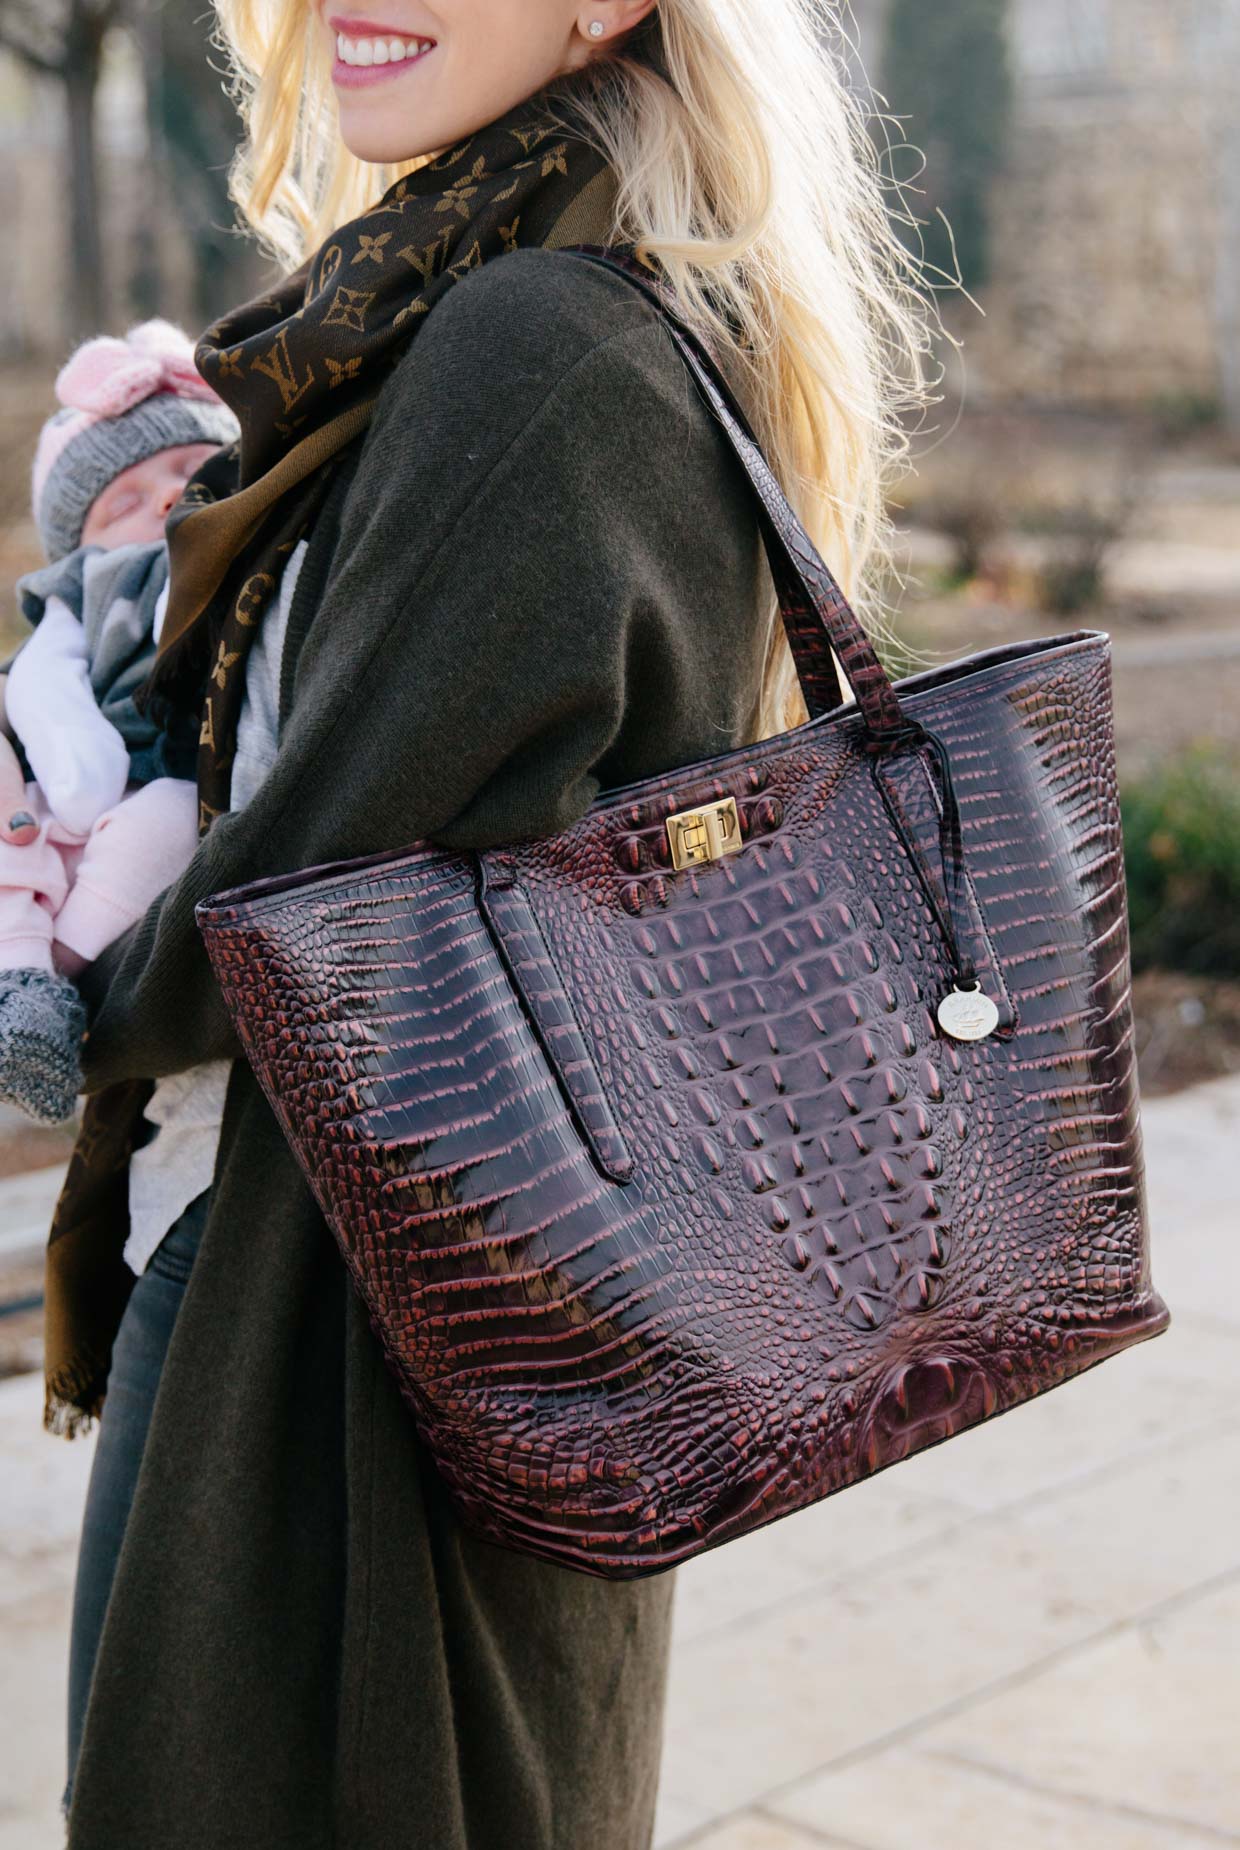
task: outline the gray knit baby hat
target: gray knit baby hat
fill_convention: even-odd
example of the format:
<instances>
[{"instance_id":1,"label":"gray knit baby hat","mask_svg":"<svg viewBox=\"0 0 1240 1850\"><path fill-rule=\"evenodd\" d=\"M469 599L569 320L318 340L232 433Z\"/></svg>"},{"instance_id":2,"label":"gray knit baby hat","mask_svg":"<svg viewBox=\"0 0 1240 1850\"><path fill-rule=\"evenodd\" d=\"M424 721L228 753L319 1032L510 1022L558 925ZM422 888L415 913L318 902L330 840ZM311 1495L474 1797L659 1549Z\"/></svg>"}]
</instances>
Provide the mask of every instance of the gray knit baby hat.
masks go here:
<instances>
[{"instance_id":1,"label":"gray knit baby hat","mask_svg":"<svg viewBox=\"0 0 1240 1850\"><path fill-rule=\"evenodd\" d=\"M196 371L193 344L182 330L158 318L136 326L122 339L102 337L88 341L74 353L56 378L56 393L61 408L45 423L38 442L32 475L33 513L49 560L57 560L80 545L82 526L95 499L121 471L165 449L202 442L225 445L238 439L238 421Z\"/></svg>"}]
</instances>

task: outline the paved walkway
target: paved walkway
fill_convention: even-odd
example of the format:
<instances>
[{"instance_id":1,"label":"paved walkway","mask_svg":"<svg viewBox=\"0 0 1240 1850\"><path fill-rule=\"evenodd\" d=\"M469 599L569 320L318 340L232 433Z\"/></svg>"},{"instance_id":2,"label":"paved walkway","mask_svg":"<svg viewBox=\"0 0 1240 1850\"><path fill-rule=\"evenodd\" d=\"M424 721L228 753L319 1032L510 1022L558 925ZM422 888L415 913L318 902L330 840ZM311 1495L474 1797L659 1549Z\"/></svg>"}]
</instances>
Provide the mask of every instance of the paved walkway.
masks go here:
<instances>
[{"instance_id":1,"label":"paved walkway","mask_svg":"<svg viewBox=\"0 0 1240 1850\"><path fill-rule=\"evenodd\" d=\"M659 1837L667 1850L1184 1850L1240 1843L1240 1226L1233 1177L1240 1126L1240 1081L1231 1080L1146 1107L1158 1284L1174 1309L1172 1330L1057 1392L682 1571ZM38 1385L28 1377L0 1387L0 1463L6 1490L0 1521L0 1850L56 1850L64 1644L75 1531L90 1448L47 1441L37 1431Z\"/></svg>"}]
</instances>

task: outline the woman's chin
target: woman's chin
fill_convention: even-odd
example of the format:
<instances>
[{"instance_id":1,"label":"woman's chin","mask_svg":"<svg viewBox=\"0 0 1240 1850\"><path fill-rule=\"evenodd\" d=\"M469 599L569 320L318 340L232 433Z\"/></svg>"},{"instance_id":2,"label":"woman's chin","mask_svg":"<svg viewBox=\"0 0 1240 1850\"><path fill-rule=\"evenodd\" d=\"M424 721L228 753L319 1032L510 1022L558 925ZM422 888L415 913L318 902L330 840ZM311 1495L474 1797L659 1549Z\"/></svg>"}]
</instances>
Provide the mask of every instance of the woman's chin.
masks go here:
<instances>
[{"instance_id":1,"label":"woman's chin","mask_svg":"<svg viewBox=\"0 0 1240 1850\"><path fill-rule=\"evenodd\" d=\"M497 76L493 70L471 73L471 82L459 84L455 64L443 63L436 81L414 92L421 64L429 69L445 50L438 46L402 77L395 92L385 83L370 88L335 84L340 139L351 155L369 165L392 166L433 156L469 138L539 89L559 72L542 70L537 60L529 73L522 66Z\"/></svg>"},{"instance_id":2,"label":"woman's chin","mask_svg":"<svg viewBox=\"0 0 1240 1850\"><path fill-rule=\"evenodd\" d=\"M339 98L339 124L341 140L351 155L364 163L379 166L390 166L417 159L430 150L430 142L425 145L407 117L399 123L387 123L377 118L377 112L358 103L352 103L347 93Z\"/></svg>"}]
</instances>

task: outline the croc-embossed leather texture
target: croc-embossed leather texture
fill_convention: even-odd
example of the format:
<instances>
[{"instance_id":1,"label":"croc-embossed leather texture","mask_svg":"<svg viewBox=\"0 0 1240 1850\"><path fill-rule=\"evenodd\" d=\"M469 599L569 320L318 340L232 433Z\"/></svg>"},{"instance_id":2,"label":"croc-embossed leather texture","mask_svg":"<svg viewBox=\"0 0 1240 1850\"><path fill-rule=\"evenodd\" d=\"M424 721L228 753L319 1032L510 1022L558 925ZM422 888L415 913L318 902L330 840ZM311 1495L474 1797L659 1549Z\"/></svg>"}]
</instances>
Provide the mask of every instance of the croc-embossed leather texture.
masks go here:
<instances>
[{"instance_id":1,"label":"croc-embossed leather texture","mask_svg":"<svg viewBox=\"0 0 1240 1850\"><path fill-rule=\"evenodd\" d=\"M426 845L251 883L202 901L196 914L242 1044L337 1239L418 1426L467 1523L485 1538L597 1575L653 1573L785 1515L1064 1381L1168 1324L1149 1269L1107 638L1090 632L993 652L893 685L767 468L717 368L638 265L585 247L582 260L610 262L651 297L750 474L811 721L792 733L603 796L559 836L468 856ZM729 795L741 819L741 851L673 872L667 817ZM996 1006L996 1031L976 1042L950 1039L935 1012L964 972ZM840 706L831 647L858 699Z\"/></svg>"}]
</instances>

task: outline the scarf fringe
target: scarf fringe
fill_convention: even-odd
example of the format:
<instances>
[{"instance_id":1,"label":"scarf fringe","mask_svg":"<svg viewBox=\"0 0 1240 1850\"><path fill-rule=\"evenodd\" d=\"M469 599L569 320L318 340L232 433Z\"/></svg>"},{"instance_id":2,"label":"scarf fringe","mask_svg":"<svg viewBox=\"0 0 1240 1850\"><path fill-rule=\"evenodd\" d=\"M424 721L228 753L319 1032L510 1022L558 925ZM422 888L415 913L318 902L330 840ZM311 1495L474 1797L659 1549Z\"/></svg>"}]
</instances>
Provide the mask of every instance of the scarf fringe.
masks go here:
<instances>
[{"instance_id":1,"label":"scarf fringe","mask_svg":"<svg viewBox=\"0 0 1240 1850\"><path fill-rule=\"evenodd\" d=\"M105 1395L98 1366L80 1363L63 1366L54 1376L46 1378L42 1428L53 1436L71 1440L89 1435L95 1428L102 1410Z\"/></svg>"}]
</instances>

